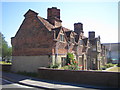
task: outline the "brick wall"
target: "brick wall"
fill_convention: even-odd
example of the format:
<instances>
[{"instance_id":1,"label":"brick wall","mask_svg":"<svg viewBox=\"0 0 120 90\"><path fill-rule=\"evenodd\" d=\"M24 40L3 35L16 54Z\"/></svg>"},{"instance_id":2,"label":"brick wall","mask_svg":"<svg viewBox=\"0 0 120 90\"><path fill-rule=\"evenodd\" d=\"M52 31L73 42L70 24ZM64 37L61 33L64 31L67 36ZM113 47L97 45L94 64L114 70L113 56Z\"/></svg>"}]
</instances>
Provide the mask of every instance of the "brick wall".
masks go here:
<instances>
[{"instance_id":1,"label":"brick wall","mask_svg":"<svg viewBox=\"0 0 120 90\"><path fill-rule=\"evenodd\" d=\"M45 27L40 21L38 23L38 18L36 17L32 17L28 18L25 18L25 21L24 19L23 23L20 28L16 34L16 36L12 38L13 54L13 56L23 56L27 55L30 56L45 54L52 54L53 38L53 32L49 32Z\"/></svg>"},{"instance_id":2,"label":"brick wall","mask_svg":"<svg viewBox=\"0 0 120 90\"><path fill-rule=\"evenodd\" d=\"M8 65L2 64L4 65L0 65L1 68L2 66L2 71L10 71L11 70L11 66L13 65Z\"/></svg>"},{"instance_id":3,"label":"brick wall","mask_svg":"<svg viewBox=\"0 0 120 90\"><path fill-rule=\"evenodd\" d=\"M92 71L80 71L64 70L49 69L43 68L39 68L38 71L40 80L41 79L50 80L62 82L73 83L73 84L88 85L102 86L109 87L118 87L120 79L117 77L120 76L120 73L118 72L108 72Z\"/></svg>"}]
</instances>

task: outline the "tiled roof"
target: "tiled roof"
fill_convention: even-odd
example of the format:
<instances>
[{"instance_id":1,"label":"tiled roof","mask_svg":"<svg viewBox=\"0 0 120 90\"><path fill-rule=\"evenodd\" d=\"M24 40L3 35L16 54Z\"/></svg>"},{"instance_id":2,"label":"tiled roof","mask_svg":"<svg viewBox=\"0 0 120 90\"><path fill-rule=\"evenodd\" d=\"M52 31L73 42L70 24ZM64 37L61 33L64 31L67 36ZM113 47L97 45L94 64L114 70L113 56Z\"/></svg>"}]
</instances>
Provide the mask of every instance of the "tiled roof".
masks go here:
<instances>
[{"instance_id":1,"label":"tiled roof","mask_svg":"<svg viewBox=\"0 0 120 90\"><path fill-rule=\"evenodd\" d=\"M56 17L51 17L51 19L55 19L57 21L61 22L63 21Z\"/></svg>"},{"instance_id":2,"label":"tiled roof","mask_svg":"<svg viewBox=\"0 0 120 90\"><path fill-rule=\"evenodd\" d=\"M79 35L76 35L75 37L75 41L78 42L79 40Z\"/></svg>"},{"instance_id":3,"label":"tiled roof","mask_svg":"<svg viewBox=\"0 0 120 90\"><path fill-rule=\"evenodd\" d=\"M85 39L82 39L84 43L85 46L87 46L87 44L88 38L83 38Z\"/></svg>"},{"instance_id":4,"label":"tiled roof","mask_svg":"<svg viewBox=\"0 0 120 90\"><path fill-rule=\"evenodd\" d=\"M50 31L54 30L56 34L56 37L58 37L58 35L61 29L62 28L64 32L66 32L71 31L71 30L61 26L62 27L59 27L55 28L55 26L51 24L46 20L48 19L45 19L39 16L37 16L40 21L44 24L46 28Z\"/></svg>"},{"instance_id":5,"label":"tiled roof","mask_svg":"<svg viewBox=\"0 0 120 90\"><path fill-rule=\"evenodd\" d=\"M45 19L39 16L37 16L40 21L44 24L46 28L50 31L53 29L51 28L56 28Z\"/></svg>"},{"instance_id":6,"label":"tiled roof","mask_svg":"<svg viewBox=\"0 0 120 90\"><path fill-rule=\"evenodd\" d=\"M67 31L65 32L67 37L70 37L70 35L72 31Z\"/></svg>"},{"instance_id":7,"label":"tiled roof","mask_svg":"<svg viewBox=\"0 0 120 90\"><path fill-rule=\"evenodd\" d=\"M54 30L56 34L56 38L57 38L59 33L62 28L65 33L67 37L69 37L72 31L75 35L75 40L77 43L79 39L79 35L78 35L73 31L67 28L60 26L62 27L59 27L55 28L55 26L49 23L48 20L43 18L39 16L37 16L39 20L43 23L46 28L50 31ZM87 38L83 36L82 39Z\"/></svg>"},{"instance_id":8,"label":"tiled roof","mask_svg":"<svg viewBox=\"0 0 120 90\"><path fill-rule=\"evenodd\" d=\"M72 31L71 30L61 26L61 27L51 29L54 30L56 33L56 37L57 37L61 29L65 32L66 36L68 37Z\"/></svg>"},{"instance_id":9,"label":"tiled roof","mask_svg":"<svg viewBox=\"0 0 120 90\"><path fill-rule=\"evenodd\" d=\"M38 13L30 9L23 15L26 17L26 15L30 13L38 15Z\"/></svg>"},{"instance_id":10,"label":"tiled roof","mask_svg":"<svg viewBox=\"0 0 120 90\"><path fill-rule=\"evenodd\" d=\"M88 38L86 36L82 36L82 39Z\"/></svg>"},{"instance_id":11,"label":"tiled roof","mask_svg":"<svg viewBox=\"0 0 120 90\"><path fill-rule=\"evenodd\" d=\"M57 27L59 28L55 28L51 29L54 30L56 35L56 39L57 38L60 31L62 27Z\"/></svg>"},{"instance_id":12,"label":"tiled roof","mask_svg":"<svg viewBox=\"0 0 120 90\"><path fill-rule=\"evenodd\" d=\"M63 27L61 28L65 31L64 32L68 31L72 31L70 29Z\"/></svg>"}]
</instances>

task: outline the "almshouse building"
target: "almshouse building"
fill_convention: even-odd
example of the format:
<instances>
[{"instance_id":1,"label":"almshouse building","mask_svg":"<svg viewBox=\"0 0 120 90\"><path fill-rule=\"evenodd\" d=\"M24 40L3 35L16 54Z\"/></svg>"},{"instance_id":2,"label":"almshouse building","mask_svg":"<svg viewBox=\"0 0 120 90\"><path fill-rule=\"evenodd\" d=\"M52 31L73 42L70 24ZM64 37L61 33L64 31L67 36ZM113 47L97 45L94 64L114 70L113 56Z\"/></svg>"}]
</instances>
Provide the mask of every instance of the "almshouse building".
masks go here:
<instances>
[{"instance_id":1,"label":"almshouse building","mask_svg":"<svg viewBox=\"0 0 120 90\"><path fill-rule=\"evenodd\" d=\"M25 15L24 16L25 18L19 29L14 37L11 38L12 42L13 50L12 54L13 58L12 63L13 63L12 67L12 71L18 72L19 71L33 72L37 72L38 67L47 67L51 64L53 64L53 65L57 63L61 66L60 67L65 65L65 60L67 53L73 53L75 57L78 61L78 64L83 66L82 68L83 70L94 69L99 69L101 64L101 58L100 60L101 47L100 38L96 38L94 37L95 33L92 32L88 34L91 36L89 37L88 38L84 36L83 25L82 23L75 23L74 26L74 31L69 29L62 26L62 21L60 18L60 9L55 8L57 7L51 7L53 8L48 8L47 13L47 19L38 16L38 13L34 12L34 11L29 9ZM97 51L93 52L94 48L92 47L99 48L100 50L100 52L97 48Z\"/></svg>"}]
</instances>

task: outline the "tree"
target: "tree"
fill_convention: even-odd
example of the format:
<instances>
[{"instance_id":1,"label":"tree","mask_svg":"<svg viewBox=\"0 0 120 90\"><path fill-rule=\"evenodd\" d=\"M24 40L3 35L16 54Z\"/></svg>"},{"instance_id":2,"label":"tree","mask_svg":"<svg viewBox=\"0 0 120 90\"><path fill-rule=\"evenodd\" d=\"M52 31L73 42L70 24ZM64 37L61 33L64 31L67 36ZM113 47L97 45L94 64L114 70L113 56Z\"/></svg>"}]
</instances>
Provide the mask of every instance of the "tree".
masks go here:
<instances>
[{"instance_id":1,"label":"tree","mask_svg":"<svg viewBox=\"0 0 120 90\"><path fill-rule=\"evenodd\" d=\"M5 38L1 32L0 33L0 58L2 55L2 60L9 59L11 56L12 51L12 47L9 47L6 41L5 42Z\"/></svg>"}]
</instances>

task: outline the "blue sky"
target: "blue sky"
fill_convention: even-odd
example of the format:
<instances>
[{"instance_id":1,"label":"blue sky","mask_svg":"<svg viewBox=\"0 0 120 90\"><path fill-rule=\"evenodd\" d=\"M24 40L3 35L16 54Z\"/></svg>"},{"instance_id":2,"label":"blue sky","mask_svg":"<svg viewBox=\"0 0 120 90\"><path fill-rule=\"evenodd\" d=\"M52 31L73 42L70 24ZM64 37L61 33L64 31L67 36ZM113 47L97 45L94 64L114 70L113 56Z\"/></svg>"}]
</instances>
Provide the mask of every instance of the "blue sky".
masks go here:
<instances>
[{"instance_id":1,"label":"blue sky","mask_svg":"<svg viewBox=\"0 0 120 90\"><path fill-rule=\"evenodd\" d=\"M101 42L104 43L114 43L118 42L118 2L2 2L2 30L0 30L4 34L5 38L9 45L10 47L11 45L11 37L14 37L21 24L24 19L24 17L23 15L30 9L34 10L35 12L39 13L39 16L41 16L45 18L47 17L47 8L56 7L60 9L61 11L61 20L63 21L62 24L63 26L73 30L74 29L73 25L75 24L73 23L81 22L83 23L83 27L85 34L85 36L88 36L88 31L95 31L96 35L96 38L99 34L101 37Z\"/></svg>"}]
</instances>

